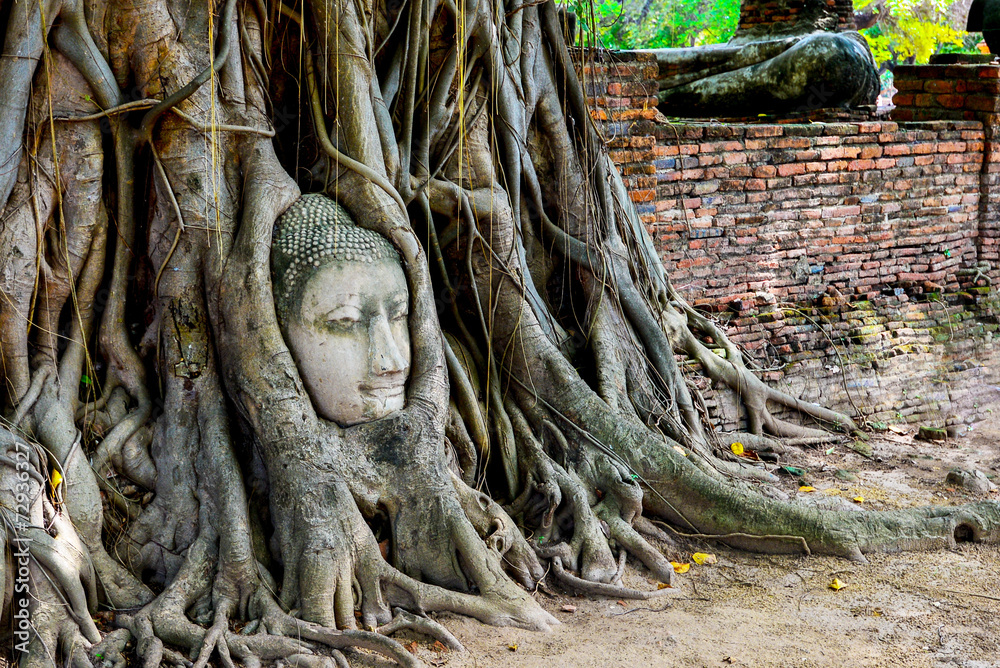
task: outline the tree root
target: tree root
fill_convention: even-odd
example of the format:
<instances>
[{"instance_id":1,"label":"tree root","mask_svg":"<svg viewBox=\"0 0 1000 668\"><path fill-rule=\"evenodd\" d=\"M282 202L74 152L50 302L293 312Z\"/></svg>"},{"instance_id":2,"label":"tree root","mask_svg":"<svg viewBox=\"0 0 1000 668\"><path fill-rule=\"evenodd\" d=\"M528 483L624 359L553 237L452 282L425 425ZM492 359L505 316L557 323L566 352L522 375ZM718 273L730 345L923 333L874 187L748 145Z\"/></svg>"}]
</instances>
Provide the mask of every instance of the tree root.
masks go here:
<instances>
[{"instance_id":1,"label":"tree root","mask_svg":"<svg viewBox=\"0 0 1000 668\"><path fill-rule=\"evenodd\" d=\"M647 600L664 596L668 594L668 590L640 591L622 586L585 580L574 575L563 567L561 558L557 556L551 559L553 573L559 581L575 591L594 596L635 600ZM622 558L622 566L624 566L624 558Z\"/></svg>"},{"instance_id":2,"label":"tree root","mask_svg":"<svg viewBox=\"0 0 1000 668\"><path fill-rule=\"evenodd\" d=\"M400 608L395 608L393 620L377 629L377 633L388 636L400 630L410 630L430 637L438 641L451 650L464 652L465 648L456 637L447 630L444 626L429 618L417 616Z\"/></svg>"},{"instance_id":3,"label":"tree root","mask_svg":"<svg viewBox=\"0 0 1000 668\"><path fill-rule=\"evenodd\" d=\"M302 15L280 4L225 2L220 14L192 12L179 22L164 1L98 3L64 0L13 6L5 50L25 58L1 58L0 147L14 162L0 164L1 254L0 354L10 414L51 453L31 452L34 611L41 628L25 663L125 667L131 637L145 666L344 666L355 648L407 667L418 661L387 633L409 629L460 651L459 641L425 613L448 610L497 624L545 630L558 622L526 592L545 575L538 557L550 560L555 580L579 593L643 600L668 594L629 589L620 583L629 553L669 585L674 569L648 539L671 539L642 513L680 525L684 534L757 550L823 552L861 560L867 550L954 546L957 540L1000 541L1000 505L992 503L885 513L837 513L768 499L742 480L768 475L728 457L726 444L705 431L707 410L687 383L674 355L688 355L709 378L733 389L747 411L747 433L725 436L761 453L829 441L827 432L776 418L778 405L830 428L854 431L853 418L790 398L757 378L719 327L675 294L592 122L552 2L497 15L489 3L419 0L372 15L351 2L302 4ZM317 418L274 317L268 258L273 224L300 191L283 166L316 158L268 102L268 94L294 88L279 67L305 50L306 119L330 168L325 188L365 227L385 235L400 250L410 291L413 364L403 412L345 429ZM252 527L239 457L251 450L269 501ZM122 561L163 589L156 597L106 552L107 512L124 514ZM105 192L99 118L112 126L116 193ZM117 629L102 639L91 617L98 600L120 606ZM156 494L142 505L120 498L107 476L126 477ZM20 453L0 454L0 496L9 497ZM409 217L424 215L439 287ZM506 483L508 510L470 485ZM137 182L136 147L149 147L148 182ZM49 501L47 457L66 480ZM460 335L442 340L437 294L451 301L441 318ZM52 99L90 100L89 108L53 111ZM98 295L108 297L95 347L92 332ZM124 112L150 106L137 133ZM128 102L119 87L127 81L142 100ZM108 277L103 267L109 241L116 246ZM280 35L291 19L299 42ZM164 415L154 415L154 396L162 396ZM109 223L104 200L118 204Z\"/></svg>"}]
</instances>

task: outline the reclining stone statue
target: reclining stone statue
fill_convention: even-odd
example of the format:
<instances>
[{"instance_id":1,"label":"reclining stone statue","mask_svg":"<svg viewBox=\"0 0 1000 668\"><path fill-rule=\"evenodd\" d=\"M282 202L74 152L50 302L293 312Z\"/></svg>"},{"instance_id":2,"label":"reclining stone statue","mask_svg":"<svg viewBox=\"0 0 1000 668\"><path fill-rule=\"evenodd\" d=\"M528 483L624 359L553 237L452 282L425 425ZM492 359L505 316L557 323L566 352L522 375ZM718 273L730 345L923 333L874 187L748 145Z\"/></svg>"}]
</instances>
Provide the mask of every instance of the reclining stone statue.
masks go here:
<instances>
[{"instance_id":1,"label":"reclining stone statue","mask_svg":"<svg viewBox=\"0 0 1000 668\"><path fill-rule=\"evenodd\" d=\"M767 5L776 15L787 14L793 19L752 26L742 26L728 43L701 47L649 50L655 55L659 68L660 109L669 116L703 117L708 116L751 116L767 113L783 113L835 107L852 107L875 104L880 89L879 78L872 55L863 37L854 31L839 31L844 27L837 10L840 3L829 3L825 0L777 0Z\"/></svg>"},{"instance_id":2,"label":"reclining stone statue","mask_svg":"<svg viewBox=\"0 0 1000 668\"><path fill-rule=\"evenodd\" d=\"M347 211L325 195L305 194L278 219L273 238L271 259L276 312L285 339L318 415L346 427L378 419L403 408L411 356L408 324L409 302L408 288L397 251L382 235L356 226Z\"/></svg>"}]
</instances>

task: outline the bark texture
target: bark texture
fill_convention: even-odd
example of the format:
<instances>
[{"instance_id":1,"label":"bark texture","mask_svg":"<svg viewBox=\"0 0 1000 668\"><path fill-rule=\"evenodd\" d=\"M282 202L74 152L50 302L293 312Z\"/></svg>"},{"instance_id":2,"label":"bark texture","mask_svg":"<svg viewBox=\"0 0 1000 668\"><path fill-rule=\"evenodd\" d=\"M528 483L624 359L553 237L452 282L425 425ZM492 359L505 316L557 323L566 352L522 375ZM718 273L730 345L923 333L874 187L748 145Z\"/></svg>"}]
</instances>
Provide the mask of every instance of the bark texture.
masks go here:
<instances>
[{"instance_id":1,"label":"bark texture","mask_svg":"<svg viewBox=\"0 0 1000 668\"><path fill-rule=\"evenodd\" d=\"M643 598L664 593L627 590L619 581L628 556L669 584L672 566L648 537L670 540L652 516L683 533L713 534L728 544L766 551L819 551L861 560L865 551L946 547L959 540L997 541L1000 511L996 503L895 513L842 513L785 503L760 484L770 474L729 456L725 444L738 439L759 450L787 448L782 438L816 443L859 428L851 418L787 396L760 382L713 321L690 308L673 289L591 119L564 40L564 21L553 3L349 0L192 2L178 0L22 0L8 5L0 69L0 357L3 368L0 493L12 563L2 576L6 618L32 615L23 665L124 666L133 652L144 665L344 665L357 649L409 666L416 660L388 635L405 627L460 647L427 613L452 610L491 623L542 629L556 623L529 594L544 575L582 593ZM398 248L409 284L412 365L405 410L345 429L317 417L276 323L269 270L272 228L300 192L324 192ZM679 356L740 395L749 433L719 437L707 426L700 396L677 362ZM16 548L23 543L30 597L15 595L21 574ZM792 409L823 430L775 418L774 406ZM101 608L106 628L91 621Z\"/></svg>"}]
</instances>

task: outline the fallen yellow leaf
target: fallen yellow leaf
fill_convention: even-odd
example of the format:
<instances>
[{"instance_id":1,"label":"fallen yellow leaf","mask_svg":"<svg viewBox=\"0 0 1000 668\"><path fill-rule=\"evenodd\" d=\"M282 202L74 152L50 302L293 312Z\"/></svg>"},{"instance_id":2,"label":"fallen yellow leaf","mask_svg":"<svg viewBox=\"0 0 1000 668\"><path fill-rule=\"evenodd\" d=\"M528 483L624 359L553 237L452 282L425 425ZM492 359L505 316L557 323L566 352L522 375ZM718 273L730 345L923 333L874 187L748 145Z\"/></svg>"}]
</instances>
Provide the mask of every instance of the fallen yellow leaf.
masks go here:
<instances>
[{"instance_id":1,"label":"fallen yellow leaf","mask_svg":"<svg viewBox=\"0 0 1000 668\"><path fill-rule=\"evenodd\" d=\"M853 501L860 504L865 502L864 501L864 496L860 495L853 498Z\"/></svg>"},{"instance_id":2,"label":"fallen yellow leaf","mask_svg":"<svg viewBox=\"0 0 1000 668\"><path fill-rule=\"evenodd\" d=\"M62 482L63 478L62 474L57 470L53 470L51 478L51 484L53 489L57 488L60 483Z\"/></svg>"},{"instance_id":3,"label":"fallen yellow leaf","mask_svg":"<svg viewBox=\"0 0 1000 668\"><path fill-rule=\"evenodd\" d=\"M690 563L670 562L674 569L675 573L682 574L688 572L690 569Z\"/></svg>"},{"instance_id":4,"label":"fallen yellow leaf","mask_svg":"<svg viewBox=\"0 0 1000 668\"><path fill-rule=\"evenodd\" d=\"M731 443L731 450L735 455L740 456L744 454L744 447L742 443L738 442Z\"/></svg>"},{"instance_id":5,"label":"fallen yellow leaf","mask_svg":"<svg viewBox=\"0 0 1000 668\"><path fill-rule=\"evenodd\" d=\"M846 584L839 580L839 578L834 578L832 582L828 585L830 589L837 591L847 586Z\"/></svg>"},{"instance_id":6,"label":"fallen yellow leaf","mask_svg":"<svg viewBox=\"0 0 1000 668\"><path fill-rule=\"evenodd\" d=\"M668 588L672 588L673 587L669 584L663 583L658 583L657 586L657 590L660 590Z\"/></svg>"},{"instance_id":7,"label":"fallen yellow leaf","mask_svg":"<svg viewBox=\"0 0 1000 668\"><path fill-rule=\"evenodd\" d=\"M508 645L508 649L511 651L515 651L518 649L518 645L515 643Z\"/></svg>"},{"instance_id":8,"label":"fallen yellow leaf","mask_svg":"<svg viewBox=\"0 0 1000 668\"><path fill-rule=\"evenodd\" d=\"M799 491L802 492L808 493L809 492L815 492L816 488L812 486L805 485L799 487Z\"/></svg>"},{"instance_id":9,"label":"fallen yellow leaf","mask_svg":"<svg viewBox=\"0 0 1000 668\"><path fill-rule=\"evenodd\" d=\"M713 564L717 563L717 559L714 554L697 552L697 553L692 554L692 559L696 564L700 565L709 564Z\"/></svg>"}]
</instances>

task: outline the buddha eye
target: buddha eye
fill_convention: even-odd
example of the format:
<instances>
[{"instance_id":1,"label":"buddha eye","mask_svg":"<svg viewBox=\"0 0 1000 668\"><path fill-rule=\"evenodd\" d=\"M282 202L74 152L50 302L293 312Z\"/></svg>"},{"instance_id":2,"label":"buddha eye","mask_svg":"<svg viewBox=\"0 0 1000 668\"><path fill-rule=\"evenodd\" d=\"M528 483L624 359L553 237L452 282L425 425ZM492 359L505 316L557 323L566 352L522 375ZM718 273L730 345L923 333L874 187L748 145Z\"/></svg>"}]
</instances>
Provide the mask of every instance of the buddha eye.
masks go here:
<instances>
[{"instance_id":1,"label":"buddha eye","mask_svg":"<svg viewBox=\"0 0 1000 668\"><path fill-rule=\"evenodd\" d=\"M324 323L327 327L339 330L350 329L358 325L361 319L360 313L355 309L346 309L340 308L332 311L327 314L324 319Z\"/></svg>"},{"instance_id":2,"label":"buddha eye","mask_svg":"<svg viewBox=\"0 0 1000 668\"><path fill-rule=\"evenodd\" d=\"M391 305L388 311L389 319L392 321L396 321L405 320L408 316L408 304L404 301Z\"/></svg>"}]
</instances>

